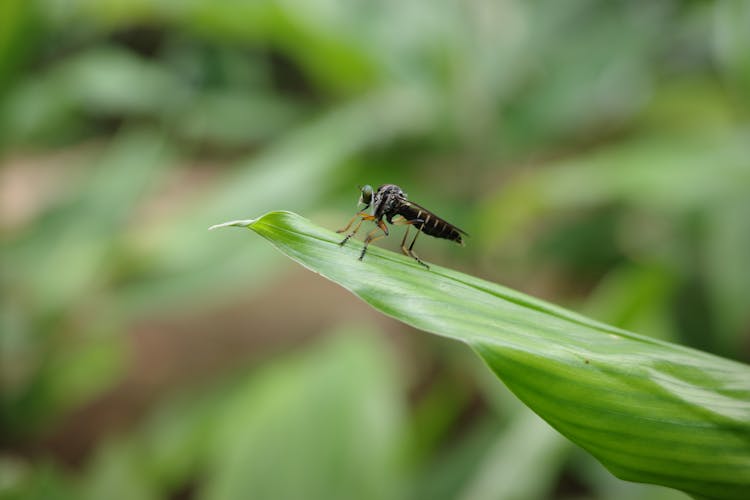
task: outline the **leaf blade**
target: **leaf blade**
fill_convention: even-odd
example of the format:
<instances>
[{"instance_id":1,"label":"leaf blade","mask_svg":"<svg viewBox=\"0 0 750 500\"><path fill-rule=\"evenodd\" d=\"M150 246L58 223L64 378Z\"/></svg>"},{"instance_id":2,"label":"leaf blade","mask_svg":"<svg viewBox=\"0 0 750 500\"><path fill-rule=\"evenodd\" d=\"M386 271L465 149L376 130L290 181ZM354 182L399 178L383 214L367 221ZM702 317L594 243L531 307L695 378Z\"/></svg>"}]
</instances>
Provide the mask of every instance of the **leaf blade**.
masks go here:
<instances>
[{"instance_id":1,"label":"leaf blade","mask_svg":"<svg viewBox=\"0 0 750 500\"><path fill-rule=\"evenodd\" d=\"M338 246L339 236L289 212L271 212L246 224L298 263L345 287L377 309L419 329L468 343L507 386L524 402L561 433L591 453L612 472L622 479L666 485L696 495L717 498L746 498L750 489L750 367L685 347L620 330L504 287L434 265L428 271L412 260L372 246L363 262L358 260L360 243Z\"/></svg>"}]
</instances>

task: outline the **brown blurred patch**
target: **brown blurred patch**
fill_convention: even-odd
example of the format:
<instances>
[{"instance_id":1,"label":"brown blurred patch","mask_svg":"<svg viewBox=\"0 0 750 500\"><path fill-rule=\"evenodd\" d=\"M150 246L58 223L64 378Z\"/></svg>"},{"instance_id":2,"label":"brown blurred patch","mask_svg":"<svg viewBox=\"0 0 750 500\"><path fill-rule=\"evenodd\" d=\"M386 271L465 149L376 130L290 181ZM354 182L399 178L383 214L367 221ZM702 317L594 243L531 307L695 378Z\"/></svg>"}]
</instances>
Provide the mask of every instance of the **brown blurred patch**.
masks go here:
<instances>
[{"instance_id":1,"label":"brown blurred patch","mask_svg":"<svg viewBox=\"0 0 750 500\"><path fill-rule=\"evenodd\" d=\"M228 374L239 368L257 363L298 347L342 324L378 324L386 333L402 332L407 327L376 312L344 289L301 269L295 269L258 296L204 313L184 311L177 316L154 318L133 326L130 336L131 357L126 375L116 387L68 415L50 432L32 447L36 452L50 452L62 462L74 467L79 466L103 438L132 429L154 407L171 395ZM416 341L409 335L389 335L397 344L396 351L416 351L410 344Z\"/></svg>"},{"instance_id":2,"label":"brown blurred patch","mask_svg":"<svg viewBox=\"0 0 750 500\"><path fill-rule=\"evenodd\" d=\"M28 224L43 211L71 191L71 185L76 182L83 170L80 166L85 164L85 159L102 147L93 143L44 153L29 153L17 152L3 159L0 165L0 230L10 230L22 228Z\"/></svg>"}]
</instances>

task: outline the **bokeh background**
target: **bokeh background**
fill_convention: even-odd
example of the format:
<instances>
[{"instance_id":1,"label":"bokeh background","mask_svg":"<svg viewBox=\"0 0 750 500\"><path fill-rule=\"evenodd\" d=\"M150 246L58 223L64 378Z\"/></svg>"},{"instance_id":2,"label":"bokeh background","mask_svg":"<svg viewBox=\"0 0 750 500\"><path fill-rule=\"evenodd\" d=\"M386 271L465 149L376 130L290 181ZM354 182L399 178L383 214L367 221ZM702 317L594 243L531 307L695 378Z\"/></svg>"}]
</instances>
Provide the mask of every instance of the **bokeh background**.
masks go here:
<instances>
[{"instance_id":1,"label":"bokeh background","mask_svg":"<svg viewBox=\"0 0 750 500\"><path fill-rule=\"evenodd\" d=\"M2 0L0 9L0 497L52 499L455 499L678 499L686 496L670 489L620 482L519 404L465 346L413 330L374 312L341 289L285 259L258 236L238 229L207 233L208 225L280 209L295 210L324 227L338 229L355 213L359 184L398 183L415 200L471 233L466 247L422 237L417 248L424 259L484 277L628 329L749 362L750 345L750 1L370 0ZM401 235L379 242L396 251Z\"/></svg>"}]
</instances>

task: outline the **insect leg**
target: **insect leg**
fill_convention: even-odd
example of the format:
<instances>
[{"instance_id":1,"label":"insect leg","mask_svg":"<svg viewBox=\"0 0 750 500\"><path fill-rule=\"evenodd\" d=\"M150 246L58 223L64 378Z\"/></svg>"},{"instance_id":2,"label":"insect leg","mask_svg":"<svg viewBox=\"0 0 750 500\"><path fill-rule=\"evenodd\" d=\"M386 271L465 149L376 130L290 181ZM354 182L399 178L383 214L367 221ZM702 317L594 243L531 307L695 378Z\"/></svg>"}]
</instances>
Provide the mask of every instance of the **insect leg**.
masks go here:
<instances>
[{"instance_id":1,"label":"insect leg","mask_svg":"<svg viewBox=\"0 0 750 500\"><path fill-rule=\"evenodd\" d=\"M351 237L355 235L360 228L365 219L360 219L353 231L346 235L344 239L338 244L342 247Z\"/></svg>"},{"instance_id":2,"label":"insect leg","mask_svg":"<svg viewBox=\"0 0 750 500\"><path fill-rule=\"evenodd\" d=\"M373 229L367 236L364 241L364 246L360 255L359 260L363 260L365 254L370 243L378 239L388 235L387 230L383 228L384 224L381 220L377 228ZM380 234L376 235L378 229L382 230L384 234Z\"/></svg>"},{"instance_id":3,"label":"insect leg","mask_svg":"<svg viewBox=\"0 0 750 500\"><path fill-rule=\"evenodd\" d=\"M406 246L406 242L410 231L410 227L414 225L422 224L425 222L421 219L413 219L409 220L402 216L401 215L398 219L394 219L394 224L399 225L408 225L401 243L401 249L404 255L412 256L409 250ZM419 233L419 227L417 227L417 233Z\"/></svg>"},{"instance_id":4,"label":"insect leg","mask_svg":"<svg viewBox=\"0 0 750 500\"><path fill-rule=\"evenodd\" d=\"M343 246L350 238L356 234L365 220L373 220L376 218L368 214L362 212L358 212L350 221L345 228L337 231L339 233L346 231L350 227L357 217L361 217L361 218L355 227L353 231L346 235L346 236L338 245Z\"/></svg>"},{"instance_id":5,"label":"insect leg","mask_svg":"<svg viewBox=\"0 0 750 500\"><path fill-rule=\"evenodd\" d=\"M420 231L417 231L417 233L414 237L408 249L408 255L409 255L415 259L418 263L422 265L429 270L429 266L420 259L413 250L413 246L414 246L416 240L420 233Z\"/></svg>"},{"instance_id":6,"label":"insect leg","mask_svg":"<svg viewBox=\"0 0 750 500\"><path fill-rule=\"evenodd\" d=\"M404 254L405 255L409 255L408 251L406 247L406 241L409 233L410 227L411 226L407 226L407 228L404 234L404 236L401 243L401 249Z\"/></svg>"},{"instance_id":7,"label":"insect leg","mask_svg":"<svg viewBox=\"0 0 750 500\"><path fill-rule=\"evenodd\" d=\"M348 230L357 218L361 216L359 212L358 213L354 215L345 227L336 231L338 233L343 233Z\"/></svg>"},{"instance_id":8,"label":"insect leg","mask_svg":"<svg viewBox=\"0 0 750 500\"><path fill-rule=\"evenodd\" d=\"M422 219L417 218L413 219L407 219L402 216L397 217L399 218L394 218L393 223L395 225L414 225L419 224L424 222L424 220Z\"/></svg>"}]
</instances>

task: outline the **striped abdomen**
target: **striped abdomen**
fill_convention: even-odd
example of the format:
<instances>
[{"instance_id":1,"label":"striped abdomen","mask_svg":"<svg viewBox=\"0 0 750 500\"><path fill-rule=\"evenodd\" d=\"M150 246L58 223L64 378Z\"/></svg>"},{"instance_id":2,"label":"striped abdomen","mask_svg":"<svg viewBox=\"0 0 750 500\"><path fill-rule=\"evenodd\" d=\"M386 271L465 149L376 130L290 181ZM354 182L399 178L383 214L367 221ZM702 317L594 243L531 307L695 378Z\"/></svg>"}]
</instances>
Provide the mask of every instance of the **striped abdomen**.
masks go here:
<instances>
[{"instance_id":1,"label":"striped abdomen","mask_svg":"<svg viewBox=\"0 0 750 500\"><path fill-rule=\"evenodd\" d=\"M420 220L424 222L418 222L413 224L415 227L425 233L434 237L447 239L463 245L462 233L465 236L467 233L437 216L428 210L407 200L398 210L398 214L409 220Z\"/></svg>"}]
</instances>

